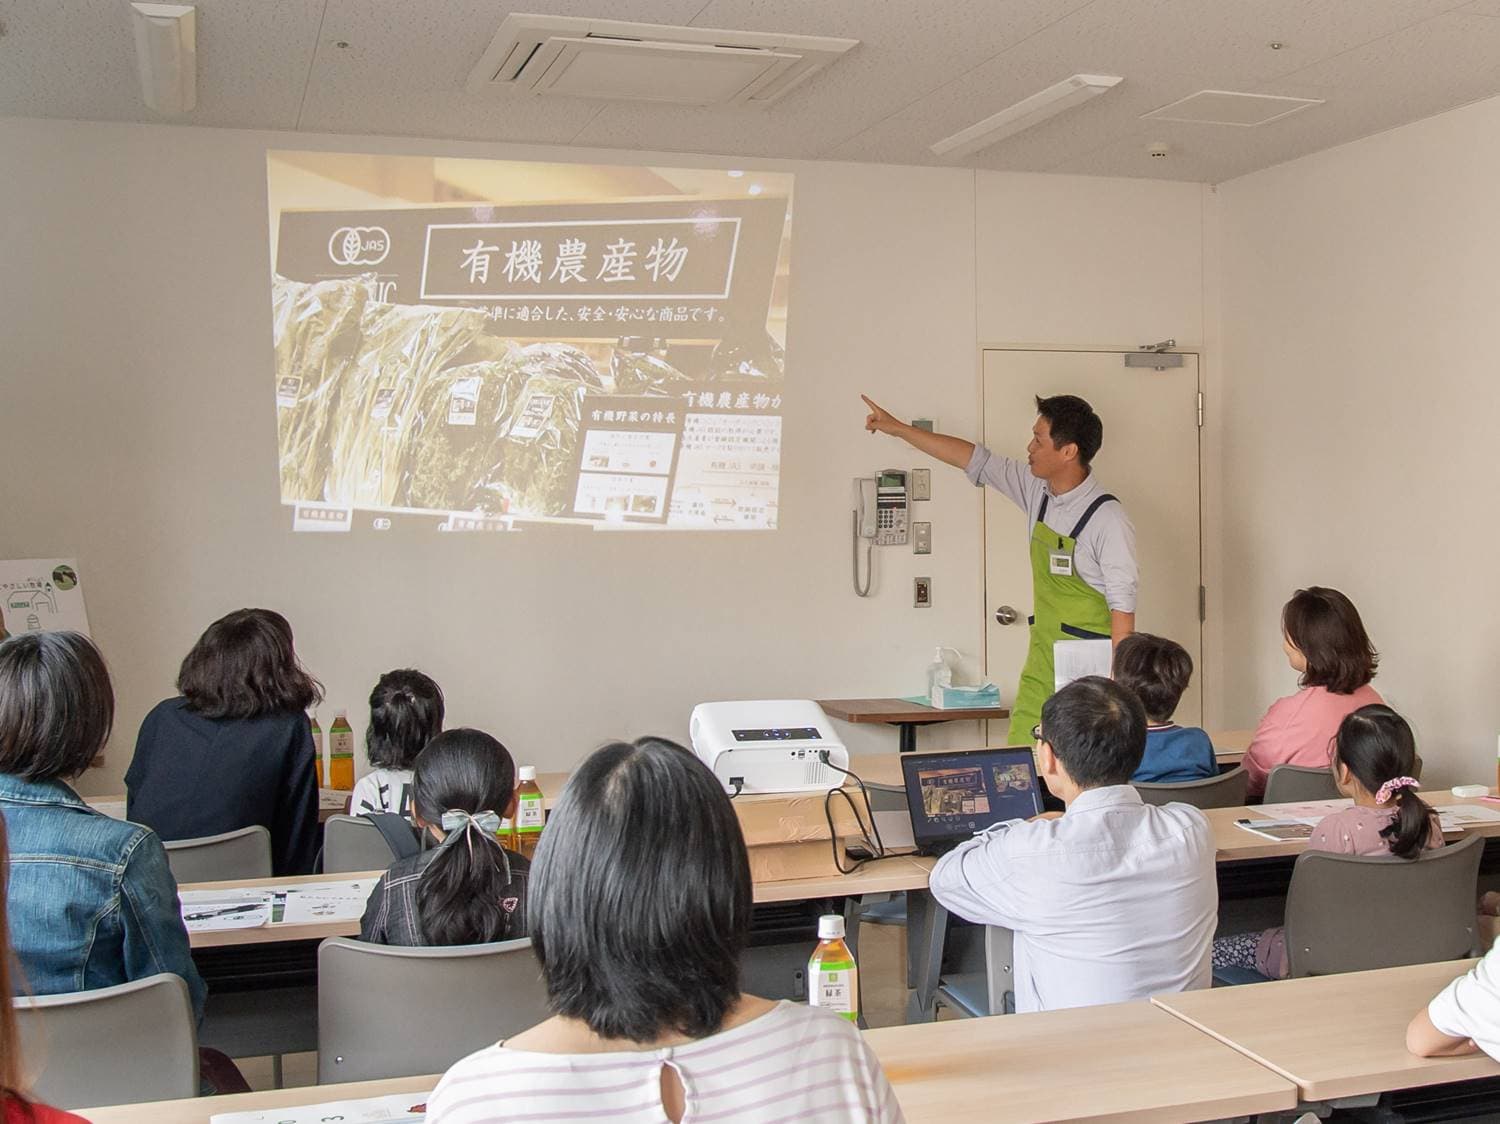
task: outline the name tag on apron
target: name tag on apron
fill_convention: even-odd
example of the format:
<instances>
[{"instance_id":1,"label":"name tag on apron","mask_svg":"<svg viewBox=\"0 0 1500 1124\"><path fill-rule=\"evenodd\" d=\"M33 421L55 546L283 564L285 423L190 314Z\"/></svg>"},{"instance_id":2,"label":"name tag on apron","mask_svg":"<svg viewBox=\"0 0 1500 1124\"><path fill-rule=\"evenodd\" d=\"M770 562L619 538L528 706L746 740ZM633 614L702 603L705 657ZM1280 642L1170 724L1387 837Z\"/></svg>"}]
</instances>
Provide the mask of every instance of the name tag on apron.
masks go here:
<instances>
[{"instance_id":1,"label":"name tag on apron","mask_svg":"<svg viewBox=\"0 0 1500 1124\"><path fill-rule=\"evenodd\" d=\"M1073 559L1071 553L1049 552L1049 574L1060 576L1073 576Z\"/></svg>"}]
</instances>

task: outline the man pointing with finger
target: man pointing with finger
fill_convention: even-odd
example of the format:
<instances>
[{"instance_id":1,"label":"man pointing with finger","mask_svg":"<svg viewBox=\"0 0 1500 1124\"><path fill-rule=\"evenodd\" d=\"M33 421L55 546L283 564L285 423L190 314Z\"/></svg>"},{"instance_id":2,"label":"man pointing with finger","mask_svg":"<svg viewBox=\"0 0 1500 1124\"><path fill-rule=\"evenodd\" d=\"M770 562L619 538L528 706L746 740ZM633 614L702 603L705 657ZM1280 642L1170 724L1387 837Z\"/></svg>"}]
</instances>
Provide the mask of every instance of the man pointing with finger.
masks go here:
<instances>
[{"instance_id":1,"label":"man pointing with finger","mask_svg":"<svg viewBox=\"0 0 1500 1124\"><path fill-rule=\"evenodd\" d=\"M1103 423L1087 402L1070 394L1036 399L1038 413L1024 462L993 454L987 448L957 437L924 431L899 420L867 397L866 430L894 435L926 454L964 470L972 484L992 486L1016 504L1028 516L1034 606L1028 650L1012 712L1008 742L1013 745L1029 744L1044 702L1054 691L1054 643L1060 640L1110 638L1116 643L1134 629L1138 574L1133 527L1116 497L1104 491L1089 467L1102 444Z\"/></svg>"}]
</instances>

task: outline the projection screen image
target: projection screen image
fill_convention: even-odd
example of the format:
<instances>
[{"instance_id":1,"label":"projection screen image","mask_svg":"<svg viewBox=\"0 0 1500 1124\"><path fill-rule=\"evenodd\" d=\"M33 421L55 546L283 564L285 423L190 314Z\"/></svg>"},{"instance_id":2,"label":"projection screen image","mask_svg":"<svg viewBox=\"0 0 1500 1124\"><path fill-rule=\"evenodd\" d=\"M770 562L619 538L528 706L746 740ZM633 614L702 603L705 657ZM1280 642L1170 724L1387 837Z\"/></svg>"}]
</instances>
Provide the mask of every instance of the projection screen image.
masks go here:
<instances>
[{"instance_id":1,"label":"projection screen image","mask_svg":"<svg viewBox=\"0 0 1500 1124\"><path fill-rule=\"evenodd\" d=\"M617 527L751 530L777 527L793 177L789 174L271 150L267 162L280 497L298 530L337 531L421 521L443 531L503 530L538 521Z\"/></svg>"}]
</instances>

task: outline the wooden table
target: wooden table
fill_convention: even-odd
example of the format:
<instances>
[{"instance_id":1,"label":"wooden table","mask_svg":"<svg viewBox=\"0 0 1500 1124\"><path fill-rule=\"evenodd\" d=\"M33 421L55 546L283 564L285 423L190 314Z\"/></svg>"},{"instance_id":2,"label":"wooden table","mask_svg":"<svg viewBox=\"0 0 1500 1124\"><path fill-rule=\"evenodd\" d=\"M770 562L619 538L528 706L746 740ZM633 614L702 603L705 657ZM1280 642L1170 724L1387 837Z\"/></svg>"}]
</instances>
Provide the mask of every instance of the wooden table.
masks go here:
<instances>
[{"instance_id":1,"label":"wooden table","mask_svg":"<svg viewBox=\"0 0 1500 1124\"><path fill-rule=\"evenodd\" d=\"M953 1124L964 1121L1189 1121L1292 1109L1297 1100L1295 1085L1150 1003L1132 1004L866 1031L910 1124ZM437 1083L437 1075L83 1111L92 1124L205 1124L211 1114L277 1108L396 1093L427 1094Z\"/></svg>"},{"instance_id":2,"label":"wooden table","mask_svg":"<svg viewBox=\"0 0 1500 1124\"><path fill-rule=\"evenodd\" d=\"M916 727L958 720L1009 719L1010 710L1002 707L956 708L937 708L896 698L873 698L869 699L847 699L817 700L817 704L831 717L856 724L874 723L898 726L899 732L899 752L910 752L916 749Z\"/></svg>"},{"instance_id":3,"label":"wooden table","mask_svg":"<svg viewBox=\"0 0 1500 1124\"><path fill-rule=\"evenodd\" d=\"M319 788L319 823L325 823L334 815L343 813L353 792L349 791ZM128 802L127 793L81 797L88 805L117 818L124 818L124 808Z\"/></svg>"},{"instance_id":4,"label":"wooden table","mask_svg":"<svg viewBox=\"0 0 1500 1124\"><path fill-rule=\"evenodd\" d=\"M1405 1029L1412 1016L1453 979L1467 971L1476 961L1465 960L1364 972L1314 977L1156 997L1151 1002L1295 1083L1303 1101L1315 1101L1482 1078L1500 1076L1500 1065L1485 1055L1424 1059L1409 1054L1405 1048Z\"/></svg>"}]
</instances>

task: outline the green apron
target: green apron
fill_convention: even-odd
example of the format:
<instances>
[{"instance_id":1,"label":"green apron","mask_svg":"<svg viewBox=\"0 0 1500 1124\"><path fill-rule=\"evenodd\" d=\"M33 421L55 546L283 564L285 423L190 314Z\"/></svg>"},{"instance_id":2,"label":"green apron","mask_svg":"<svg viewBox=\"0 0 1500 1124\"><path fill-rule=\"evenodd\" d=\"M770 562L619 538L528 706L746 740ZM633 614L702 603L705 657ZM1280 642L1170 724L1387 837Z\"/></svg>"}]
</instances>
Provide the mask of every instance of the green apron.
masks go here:
<instances>
[{"instance_id":1,"label":"green apron","mask_svg":"<svg viewBox=\"0 0 1500 1124\"><path fill-rule=\"evenodd\" d=\"M1112 494L1096 498L1066 537L1044 525L1049 498L1044 495L1031 535L1030 553L1034 592L1034 614L1031 619L1028 651L1011 714L1008 743L1014 747L1032 744L1032 727L1039 722L1043 704L1054 692L1054 642L1067 639L1107 639L1111 637L1111 615L1105 596L1078 577L1073 561L1077 540L1097 509L1107 502L1118 502Z\"/></svg>"}]
</instances>

